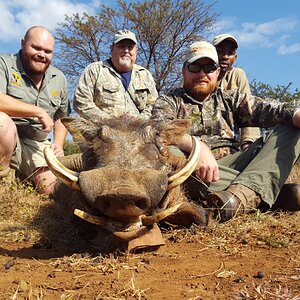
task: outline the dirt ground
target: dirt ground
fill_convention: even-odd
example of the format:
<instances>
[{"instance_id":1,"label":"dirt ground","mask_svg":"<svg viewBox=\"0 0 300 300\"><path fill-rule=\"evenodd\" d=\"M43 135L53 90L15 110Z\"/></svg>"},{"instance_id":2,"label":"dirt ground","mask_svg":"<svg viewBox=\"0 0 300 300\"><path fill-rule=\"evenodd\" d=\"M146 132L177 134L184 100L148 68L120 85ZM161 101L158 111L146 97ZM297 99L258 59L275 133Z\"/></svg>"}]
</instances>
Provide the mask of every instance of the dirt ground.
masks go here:
<instances>
[{"instance_id":1,"label":"dirt ground","mask_svg":"<svg viewBox=\"0 0 300 300\"><path fill-rule=\"evenodd\" d=\"M29 187L22 189L2 185L1 189L0 216L0 299L109 299L113 300L120 299L216 299L220 300L237 299L300 299L300 212L292 213L281 213L259 212L244 216L240 216L225 224L212 223L206 230L196 227L185 229L167 226L162 228L163 235L166 245L148 252L130 253L115 251L103 251L107 245L83 241L88 239L88 232L76 231L63 211L58 211L50 198L37 196Z\"/></svg>"}]
</instances>

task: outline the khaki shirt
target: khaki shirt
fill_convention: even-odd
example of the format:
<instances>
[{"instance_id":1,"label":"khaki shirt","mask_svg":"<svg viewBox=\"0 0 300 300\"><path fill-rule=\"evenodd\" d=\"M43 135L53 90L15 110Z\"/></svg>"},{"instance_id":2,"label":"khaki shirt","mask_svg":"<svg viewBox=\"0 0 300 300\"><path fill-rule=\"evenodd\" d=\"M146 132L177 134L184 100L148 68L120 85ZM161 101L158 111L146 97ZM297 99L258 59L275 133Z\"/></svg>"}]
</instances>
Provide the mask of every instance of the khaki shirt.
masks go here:
<instances>
[{"instance_id":1,"label":"khaki shirt","mask_svg":"<svg viewBox=\"0 0 300 300\"><path fill-rule=\"evenodd\" d=\"M69 101L67 83L66 79L62 72L53 66L51 64L46 71L42 86L39 90L27 75L22 64L19 51L19 53L11 55L0 55L0 91L5 94L9 95L23 102L42 107L48 113L50 117L57 119L69 115ZM37 118L13 118L17 124L19 136L39 140L47 139L47 134L37 129L37 128L41 128L41 124ZM23 126L20 124L26 124L30 126Z\"/></svg>"},{"instance_id":2,"label":"khaki shirt","mask_svg":"<svg viewBox=\"0 0 300 300\"><path fill-rule=\"evenodd\" d=\"M224 76L220 82L219 81L219 86L224 90L237 90L241 93L247 94L251 95L251 92L249 84L248 79L243 69L235 67L232 67L228 70L227 70ZM253 142L258 138L260 137L260 129L256 127L244 127L246 128L241 128L241 134L240 141L241 139L241 144L249 142Z\"/></svg>"},{"instance_id":3,"label":"khaki shirt","mask_svg":"<svg viewBox=\"0 0 300 300\"><path fill-rule=\"evenodd\" d=\"M206 101L202 102L197 101L188 95L183 88L179 88L173 91L166 96L160 96L157 100L152 112L152 118L160 119L165 121L177 118L182 119L189 119L193 122L189 134L200 137L211 149L217 148L221 146L234 146L236 142L234 132L234 127L248 127L256 126L266 128L272 127L280 123L293 126L292 118L295 112L300 106L300 101L296 100L291 102L285 103L270 99L264 99L257 97L239 93L238 91L224 91L218 86Z\"/></svg>"},{"instance_id":4,"label":"khaki shirt","mask_svg":"<svg viewBox=\"0 0 300 300\"><path fill-rule=\"evenodd\" d=\"M75 91L74 104L74 109L81 117L92 119L96 117L107 118L114 116L119 116L123 114L127 114L144 119L150 118L153 105L158 95L153 77L147 69L135 64L132 71L131 81L127 91L123 86L120 75L113 68L108 61L100 62L93 63L86 67L79 81L79 83Z\"/></svg>"}]
</instances>

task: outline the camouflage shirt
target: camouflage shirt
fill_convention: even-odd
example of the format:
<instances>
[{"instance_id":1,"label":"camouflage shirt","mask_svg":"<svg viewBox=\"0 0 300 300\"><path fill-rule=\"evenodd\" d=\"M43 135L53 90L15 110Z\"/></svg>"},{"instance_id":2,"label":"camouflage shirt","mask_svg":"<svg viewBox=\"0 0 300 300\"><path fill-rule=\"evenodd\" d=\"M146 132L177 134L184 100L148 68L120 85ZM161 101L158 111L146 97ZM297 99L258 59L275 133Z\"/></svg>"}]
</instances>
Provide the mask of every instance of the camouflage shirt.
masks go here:
<instances>
[{"instance_id":1,"label":"camouflage shirt","mask_svg":"<svg viewBox=\"0 0 300 300\"><path fill-rule=\"evenodd\" d=\"M157 100L152 112L152 117L168 121L176 118L183 119L189 118L192 122L192 126L190 130L190 134L201 138L211 149L220 147L220 145L227 145L234 146L235 142L234 137L234 126L243 127L248 127L257 126L265 128L272 127L280 123L292 125L292 118L295 112L300 106L300 101L296 100L288 103L284 103L271 99L264 99L257 97L239 93L238 91L223 91L218 86L206 101L202 102L197 101L188 95L186 91L182 88L178 88L166 96L160 96Z\"/></svg>"},{"instance_id":2,"label":"camouflage shirt","mask_svg":"<svg viewBox=\"0 0 300 300\"><path fill-rule=\"evenodd\" d=\"M237 90L241 93L246 93L250 95L251 95L251 93L249 83L246 74L243 69L235 67L230 67L226 72L224 76L219 83L219 86L224 90ZM240 134L240 138L241 144L247 143L249 142L253 142L258 138L260 137L260 132L259 128L255 127L243 127L245 128L241 128Z\"/></svg>"},{"instance_id":3,"label":"camouflage shirt","mask_svg":"<svg viewBox=\"0 0 300 300\"><path fill-rule=\"evenodd\" d=\"M131 80L127 89L123 86L120 75L107 60L103 62L95 62L86 67L81 77L75 92L74 103L74 108L82 117L92 119L96 117L106 118L127 114L146 119L150 118L153 105L158 95L153 77L147 69L135 64L132 71Z\"/></svg>"}]
</instances>

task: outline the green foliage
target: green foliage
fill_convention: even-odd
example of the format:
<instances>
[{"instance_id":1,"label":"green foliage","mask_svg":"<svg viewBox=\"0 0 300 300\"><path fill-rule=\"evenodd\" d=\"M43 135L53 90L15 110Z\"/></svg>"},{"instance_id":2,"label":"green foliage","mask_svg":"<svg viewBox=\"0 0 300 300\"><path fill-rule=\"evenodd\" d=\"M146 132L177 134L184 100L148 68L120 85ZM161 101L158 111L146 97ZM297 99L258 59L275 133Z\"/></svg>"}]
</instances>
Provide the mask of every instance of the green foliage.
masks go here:
<instances>
[{"instance_id":1,"label":"green foliage","mask_svg":"<svg viewBox=\"0 0 300 300\"><path fill-rule=\"evenodd\" d=\"M297 88L295 91L290 91L290 88L292 84L292 82L290 82L287 86L279 85L275 87L270 86L270 85L253 80L250 84L251 92L254 95L263 98L267 98L276 99L281 102L288 102L293 100L296 98L300 98L300 92Z\"/></svg>"},{"instance_id":2,"label":"green foliage","mask_svg":"<svg viewBox=\"0 0 300 300\"><path fill-rule=\"evenodd\" d=\"M75 154L80 152L79 146L76 143L66 140L64 144L64 153L67 157L67 155Z\"/></svg>"}]
</instances>

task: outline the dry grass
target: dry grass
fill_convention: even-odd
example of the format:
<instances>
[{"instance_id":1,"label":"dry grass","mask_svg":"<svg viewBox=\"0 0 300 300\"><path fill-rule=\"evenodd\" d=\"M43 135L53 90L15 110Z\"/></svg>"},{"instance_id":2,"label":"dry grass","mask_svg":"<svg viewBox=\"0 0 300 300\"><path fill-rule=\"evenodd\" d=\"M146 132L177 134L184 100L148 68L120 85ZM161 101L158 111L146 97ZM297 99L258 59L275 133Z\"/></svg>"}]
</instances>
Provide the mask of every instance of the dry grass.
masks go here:
<instances>
[{"instance_id":1,"label":"dry grass","mask_svg":"<svg viewBox=\"0 0 300 300\"><path fill-rule=\"evenodd\" d=\"M60 258L50 259L47 264L64 269L96 272L103 275L113 274L123 269L133 270L131 278L125 284L117 281L113 283L112 290L105 290L95 298L108 300L123 299L151 299L147 296L148 288L141 288L134 276L134 271L138 270L143 263L144 256L133 255L117 252L109 254L103 253L96 247L82 241L82 237L70 220L49 197L39 195L30 187L17 183L11 184L0 182L0 243L19 242L34 243L41 240L55 241L68 244L70 252ZM183 241L190 243L197 243L199 253L207 249L222 249L224 256L239 256L242 248L246 245L255 247L284 248L288 249L291 259L300 264L299 248L300 242L300 212L292 213L282 212L278 213L257 211L256 213L237 217L228 223L220 224L212 222L206 230L195 226L189 229L167 226L162 230L166 239L172 243L179 243ZM275 299L296 300L300 298L281 282L271 281L260 285L246 286L236 293L236 300L255 299L271 300ZM80 278L76 278L73 284L73 290L63 292L60 299L69 300L90 299L82 293L89 283L82 284ZM33 287L30 280L27 284L27 299L44 299L45 289L50 288L45 286ZM299 182L300 174L299 163L289 178L289 182ZM20 299L21 282L15 290L10 299ZM222 270L216 270L215 275L219 274ZM208 274L198 274L198 276L205 276ZM202 299L197 297L192 299Z\"/></svg>"}]
</instances>

